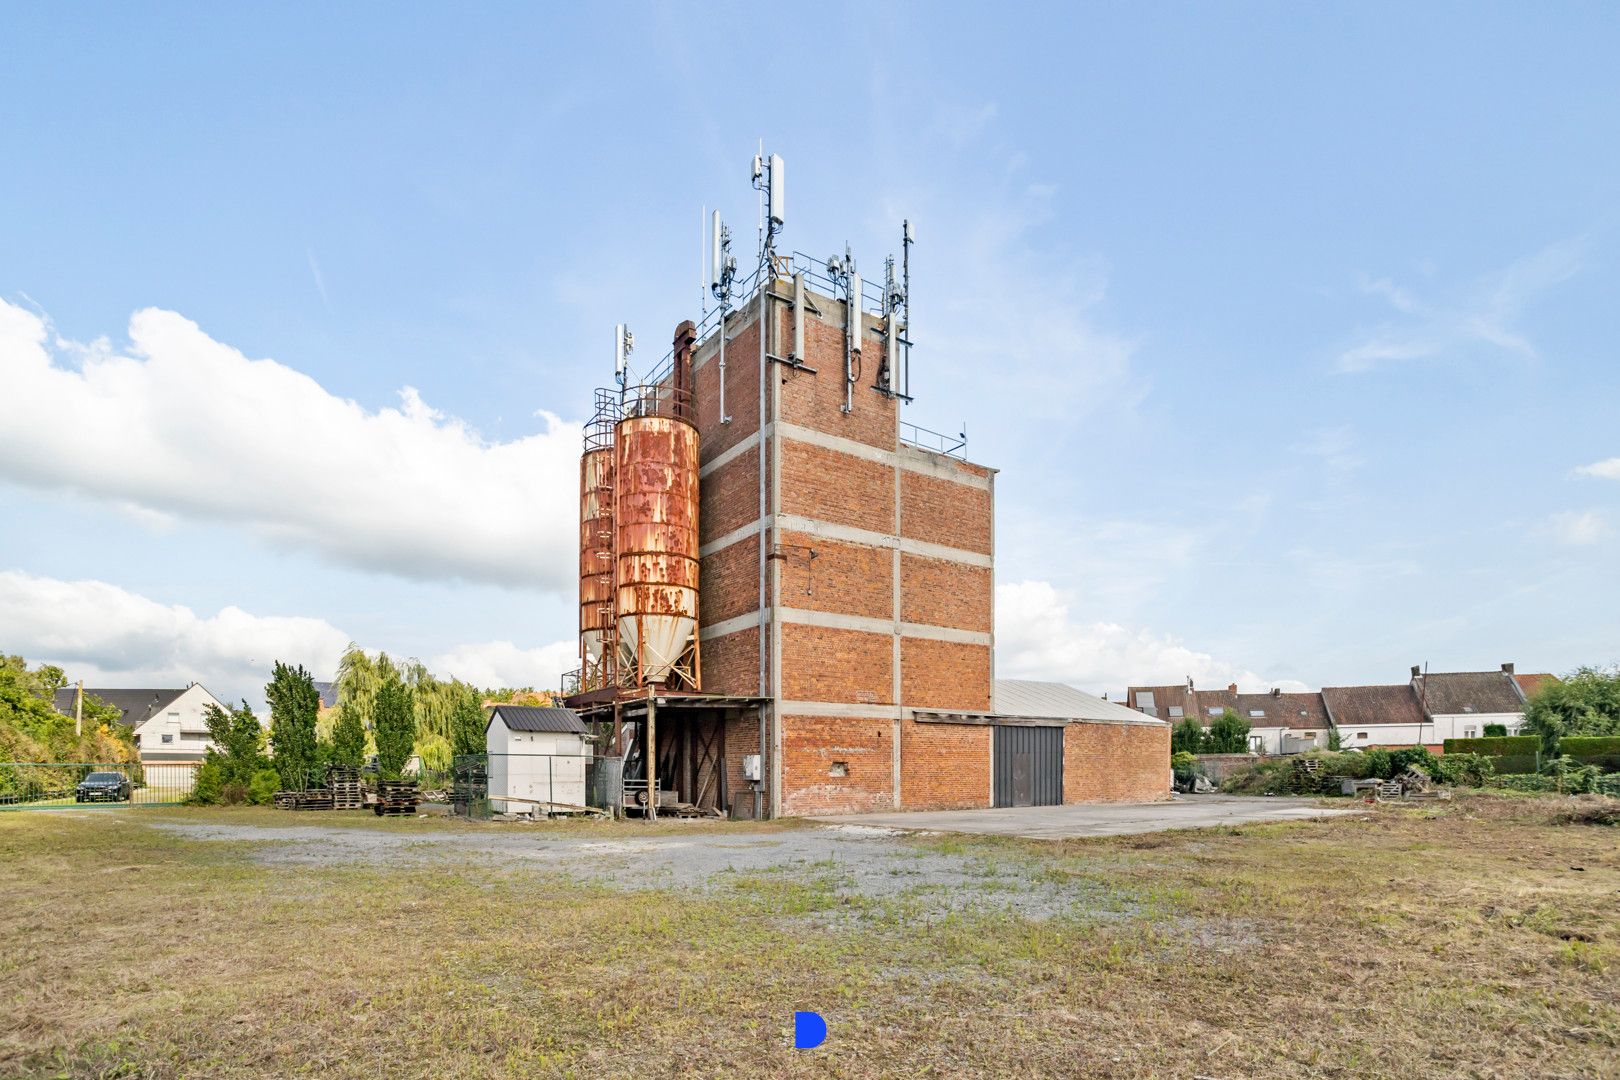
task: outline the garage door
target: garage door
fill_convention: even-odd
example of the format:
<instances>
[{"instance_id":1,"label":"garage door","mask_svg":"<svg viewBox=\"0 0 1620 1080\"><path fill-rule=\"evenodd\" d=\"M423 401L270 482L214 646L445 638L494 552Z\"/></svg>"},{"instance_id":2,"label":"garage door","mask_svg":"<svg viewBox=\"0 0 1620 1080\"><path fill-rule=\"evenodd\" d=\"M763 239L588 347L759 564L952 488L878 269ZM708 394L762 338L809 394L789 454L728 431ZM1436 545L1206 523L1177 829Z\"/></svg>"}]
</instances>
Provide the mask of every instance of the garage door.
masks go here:
<instances>
[{"instance_id":1,"label":"garage door","mask_svg":"<svg viewBox=\"0 0 1620 1080\"><path fill-rule=\"evenodd\" d=\"M994 806L1001 807L1057 805L1062 804L1063 731L1061 727L1006 726L994 726L993 760L994 764Z\"/></svg>"}]
</instances>

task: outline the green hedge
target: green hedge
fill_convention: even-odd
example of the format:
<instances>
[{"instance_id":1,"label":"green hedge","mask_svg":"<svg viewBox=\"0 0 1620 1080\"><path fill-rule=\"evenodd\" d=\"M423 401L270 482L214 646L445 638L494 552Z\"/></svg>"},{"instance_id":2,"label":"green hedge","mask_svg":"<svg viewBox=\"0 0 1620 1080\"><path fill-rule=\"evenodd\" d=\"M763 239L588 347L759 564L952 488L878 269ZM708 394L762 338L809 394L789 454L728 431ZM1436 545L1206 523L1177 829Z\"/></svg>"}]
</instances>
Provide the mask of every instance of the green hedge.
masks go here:
<instances>
[{"instance_id":1,"label":"green hedge","mask_svg":"<svg viewBox=\"0 0 1620 1080\"><path fill-rule=\"evenodd\" d=\"M1620 772L1620 736L1565 736L1558 741L1558 752L1585 764L1596 765L1605 772Z\"/></svg>"},{"instance_id":2,"label":"green hedge","mask_svg":"<svg viewBox=\"0 0 1620 1080\"><path fill-rule=\"evenodd\" d=\"M1541 744L1540 737L1532 735L1518 736L1500 736L1443 740L1445 754L1462 753L1481 754L1492 758L1496 774L1531 774L1537 772L1540 764L1538 754Z\"/></svg>"}]
</instances>

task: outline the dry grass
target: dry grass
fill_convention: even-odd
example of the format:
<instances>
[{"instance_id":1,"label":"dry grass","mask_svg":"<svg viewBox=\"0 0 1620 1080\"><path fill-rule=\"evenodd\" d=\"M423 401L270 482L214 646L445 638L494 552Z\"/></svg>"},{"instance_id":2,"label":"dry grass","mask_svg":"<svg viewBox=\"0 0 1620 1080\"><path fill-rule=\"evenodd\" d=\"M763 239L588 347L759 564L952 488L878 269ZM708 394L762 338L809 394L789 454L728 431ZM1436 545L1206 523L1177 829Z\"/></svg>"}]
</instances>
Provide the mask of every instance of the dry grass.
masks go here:
<instances>
[{"instance_id":1,"label":"dry grass","mask_svg":"<svg viewBox=\"0 0 1620 1080\"><path fill-rule=\"evenodd\" d=\"M540 872L470 861L447 868L365 869L265 865L244 857L245 844L195 842L141 826L150 819L331 825L344 816L214 811L7 815L0 823L0 1076L221 1076L1090 1075L1131 1077L1620 1076L1620 848L1611 829L1557 822L1572 807L1588 813L1600 803L1480 796L1429 808L1383 808L1366 818L1046 844L960 836L906 841L989 867L1012 865L1098 901L1109 917L1028 920L982 908L946 914L921 897L877 901L848 894L835 866L741 876L706 891L624 892ZM832 1037L818 1051L791 1051L791 1013L803 1007L828 1017ZM353 829L511 828L348 817ZM641 835L641 826L577 825L587 835Z\"/></svg>"}]
</instances>

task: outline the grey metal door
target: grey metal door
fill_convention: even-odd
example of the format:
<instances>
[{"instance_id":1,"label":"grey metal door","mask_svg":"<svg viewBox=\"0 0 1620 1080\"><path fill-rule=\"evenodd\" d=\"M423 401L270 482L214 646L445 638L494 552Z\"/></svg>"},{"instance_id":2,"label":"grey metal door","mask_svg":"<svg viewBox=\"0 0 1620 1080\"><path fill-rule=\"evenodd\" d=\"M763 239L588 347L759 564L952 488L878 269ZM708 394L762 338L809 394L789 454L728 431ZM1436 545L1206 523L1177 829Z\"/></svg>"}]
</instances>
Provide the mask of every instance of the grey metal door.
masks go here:
<instances>
[{"instance_id":1,"label":"grey metal door","mask_svg":"<svg viewBox=\"0 0 1620 1080\"><path fill-rule=\"evenodd\" d=\"M1005 725L994 727L993 748L994 769L993 802L996 807L1011 807L1057 805L1062 804L1063 731L1062 727L1040 727Z\"/></svg>"}]
</instances>

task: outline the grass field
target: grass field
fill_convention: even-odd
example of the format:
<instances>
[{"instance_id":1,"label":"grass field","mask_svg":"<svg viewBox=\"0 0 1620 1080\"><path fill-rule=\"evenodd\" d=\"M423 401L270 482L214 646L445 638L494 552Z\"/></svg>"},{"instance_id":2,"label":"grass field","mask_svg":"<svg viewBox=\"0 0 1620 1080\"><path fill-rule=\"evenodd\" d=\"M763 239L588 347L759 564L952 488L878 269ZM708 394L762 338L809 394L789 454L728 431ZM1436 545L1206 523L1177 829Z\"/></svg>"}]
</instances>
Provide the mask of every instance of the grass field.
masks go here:
<instances>
[{"instance_id":1,"label":"grass field","mask_svg":"<svg viewBox=\"0 0 1620 1080\"><path fill-rule=\"evenodd\" d=\"M1620 831L1563 817L1612 802L1478 796L1417 808L1381 807L1366 817L1056 843L983 838L883 836L784 823L500 825L249 810L169 810L20 813L0 818L0 1076L659 1076L1620 1077ZM790 1049L793 1010L814 1008L829 1020L829 1040L813 1052Z\"/></svg>"}]
</instances>

